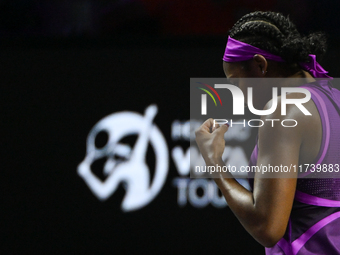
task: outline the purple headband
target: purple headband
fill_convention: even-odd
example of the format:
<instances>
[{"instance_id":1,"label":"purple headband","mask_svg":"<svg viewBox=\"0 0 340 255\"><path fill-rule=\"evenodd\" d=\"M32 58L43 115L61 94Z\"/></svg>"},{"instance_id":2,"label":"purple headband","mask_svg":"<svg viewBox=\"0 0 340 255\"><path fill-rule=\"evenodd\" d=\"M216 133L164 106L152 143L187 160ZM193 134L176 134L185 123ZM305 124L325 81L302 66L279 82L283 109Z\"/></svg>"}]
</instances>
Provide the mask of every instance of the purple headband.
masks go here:
<instances>
[{"instance_id":1,"label":"purple headband","mask_svg":"<svg viewBox=\"0 0 340 255\"><path fill-rule=\"evenodd\" d=\"M252 59L255 54L263 55L266 59L275 61L280 62L285 62L285 60L279 56L274 55L269 52L232 38L229 35L228 41L223 59L223 61L228 62L235 62L246 61ZM332 79L333 78L327 75L328 72L322 68L322 67L316 60L316 56L311 54L309 56L309 62L299 63L299 64L303 70L307 71L316 78L328 78Z\"/></svg>"}]
</instances>

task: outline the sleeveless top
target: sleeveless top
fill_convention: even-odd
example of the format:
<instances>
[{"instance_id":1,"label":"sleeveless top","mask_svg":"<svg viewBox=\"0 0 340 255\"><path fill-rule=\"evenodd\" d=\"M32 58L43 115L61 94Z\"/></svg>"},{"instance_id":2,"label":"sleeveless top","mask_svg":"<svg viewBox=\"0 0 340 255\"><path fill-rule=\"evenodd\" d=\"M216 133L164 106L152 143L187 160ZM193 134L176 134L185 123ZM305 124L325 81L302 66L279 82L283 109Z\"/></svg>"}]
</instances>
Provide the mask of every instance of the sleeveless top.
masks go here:
<instances>
[{"instance_id":1,"label":"sleeveless top","mask_svg":"<svg viewBox=\"0 0 340 255\"><path fill-rule=\"evenodd\" d=\"M311 172L310 168L306 171L298 175L305 178L298 178L294 201L286 232L282 239L272 248L265 248L267 255L299 255L320 254L327 255L340 254L340 177L338 172L336 176L332 172L327 176L323 175L323 178L314 178L321 173ZM339 169L340 161L340 91L332 87L327 80L321 80L301 86L311 92L311 97L316 106L321 118L322 126L322 137L321 148L314 162L315 166L324 164L328 167L333 167ZM258 149L257 143L250 159L249 165L253 166L257 164ZM253 188L253 174L248 174L250 186Z\"/></svg>"}]
</instances>

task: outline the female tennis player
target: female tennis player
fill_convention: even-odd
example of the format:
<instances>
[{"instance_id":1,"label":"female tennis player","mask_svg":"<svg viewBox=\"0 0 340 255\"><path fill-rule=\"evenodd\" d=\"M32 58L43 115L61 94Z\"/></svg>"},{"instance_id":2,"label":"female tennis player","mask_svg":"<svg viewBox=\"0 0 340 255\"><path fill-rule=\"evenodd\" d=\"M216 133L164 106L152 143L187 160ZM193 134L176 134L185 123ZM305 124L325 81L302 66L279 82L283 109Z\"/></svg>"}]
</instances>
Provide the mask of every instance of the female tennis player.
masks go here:
<instances>
[{"instance_id":1,"label":"female tennis player","mask_svg":"<svg viewBox=\"0 0 340 255\"><path fill-rule=\"evenodd\" d=\"M254 105L256 109L269 109L272 102L272 87L278 87L278 92L284 87L303 87L311 93L311 100L302 105L313 115L307 117L295 104L287 105L287 116L281 116L280 97L278 99L278 107L272 114L262 117L262 119L295 119L299 124L293 128L287 128L280 125L270 125L266 124L259 128L257 142L250 160L250 165L297 166L308 164L321 165L334 170L339 169L340 153L340 134L338 130L340 123L340 92L332 87L329 82L330 78L316 60L326 51L324 35L317 33L303 38L289 19L278 13L270 12L253 12L242 17L231 29L223 59L223 67L226 75L230 80L237 79L241 90L246 94L248 85L241 78L275 78L301 78L299 79L281 79L278 84L263 84L253 88ZM340 180L333 178L299 178L298 173L293 173L287 178L263 178L256 172L254 178L250 180L252 189L250 192L242 186L230 175L215 179L230 208L247 231L261 244L266 247L266 254L340 254ZM225 166L221 156L225 148L224 133L228 131L228 126L213 127L213 120L208 118L196 132L196 141L207 166ZM287 99L297 99L306 97L301 93L289 93Z\"/></svg>"}]
</instances>

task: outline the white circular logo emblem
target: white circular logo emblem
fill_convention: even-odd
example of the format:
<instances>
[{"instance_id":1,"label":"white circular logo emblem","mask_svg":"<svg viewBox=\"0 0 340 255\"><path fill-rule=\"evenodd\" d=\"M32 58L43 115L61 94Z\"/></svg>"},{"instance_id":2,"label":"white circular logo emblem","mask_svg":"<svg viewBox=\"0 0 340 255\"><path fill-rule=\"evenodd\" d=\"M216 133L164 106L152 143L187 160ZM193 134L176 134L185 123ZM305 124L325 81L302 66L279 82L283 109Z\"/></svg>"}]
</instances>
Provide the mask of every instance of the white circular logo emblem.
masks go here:
<instances>
[{"instance_id":1,"label":"white circular logo emblem","mask_svg":"<svg viewBox=\"0 0 340 255\"><path fill-rule=\"evenodd\" d=\"M113 194L121 182L125 183L126 194L123 199L121 207L123 211L128 211L140 209L149 203L155 198L162 188L166 180L168 169L168 151L166 141L157 126L153 124L153 120L157 113L157 106L151 105L146 110L144 116L133 112L121 112L112 114L102 119L93 127L88 136L87 141L87 152L85 158L78 166L78 173L84 180L94 194L101 200L105 200ZM150 185L150 170L146 162L146 155L149 141L154 151L156 160L155 165L154 178ZM108 177L103 181L91 171L91 166L96 160L107 158L102 172ZM98 133L103 131L108 134L108 140L105 146L101 148L97 148L95 144L95 140ZM130 145L119 143L125 136L138 135L137 140L132 149ZM121 160L116 160L118 156Z\"/></svg>"}]
</instances>

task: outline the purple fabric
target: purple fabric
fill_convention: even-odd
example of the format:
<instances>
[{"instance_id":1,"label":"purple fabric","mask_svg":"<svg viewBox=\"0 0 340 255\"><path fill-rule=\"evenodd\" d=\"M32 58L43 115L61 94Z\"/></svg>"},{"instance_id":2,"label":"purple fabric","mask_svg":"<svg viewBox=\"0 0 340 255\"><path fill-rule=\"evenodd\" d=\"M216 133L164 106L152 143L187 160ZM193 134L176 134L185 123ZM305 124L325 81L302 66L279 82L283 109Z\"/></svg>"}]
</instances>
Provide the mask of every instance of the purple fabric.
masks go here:
<instances>
[{"instance_id":1,"label":"purple fabric","mask_svg":"<svg viewBox=\"0 0 340 255\"><path fill-rule=\"evenodd\" d=\"M283 238L279 241L275 247L271 248L266 248L266 254L274 255L277 254L294 255L298 254L302 247L318 232L333 221L339 218L340 218L340 212L336 212L324 218L315 224L310 228L303 234L301 236L291 243L290 243L286 240ZM337 235L335 235L334 239L338 241ZM331 249L335 249L335 246L332 245ZM340 254L340 250L338 250L337 254ZM334 228L334 226L328 225L332 228ZM328 247L324 247L325 251ZM301 253L304 254L308 254L305 252ZM279 249L277 248L281 248L281 252ZM312 254L316 254L314 253L309 253Z\"/></svg>"},{"instance_id":2,"label":"purple fabric","mask_svg":"<svg viewBox=\"0 0 340 255\"><path fill-rule=\"evenodd\" d=\"M296 200L303 203L311 205L327 207L340 207L340 201L333 200L327 199L322 198L310 195L306 193L296 190L295 196L295 200Z\"/></svg>"},{"instance_id":3,"label":"purple fabric","mask_svg":"<svg viewBox=\"0 0 340 255\"><path fill-rule=\"evenodd\" d=\"M321 118L323 133L321 148L316 160L315 165L321 164L322 163L324 159L329 146L330 138L330 123L328 115L327 108L324 101L321 97L314 89L309 86L301 86L301 88L305 88L311 92L312 98L313 100L320 112L320 116ZM304 177L311 173L310 170L299 175L299 177Z\"/></svg>"},{"instance_id":4,"label":"purple fabric","mask_svg":"<svg viewBox=\"0 0 340 255\"><path fill-rule=\"evenodd\" d=\"M326 105L324 101L321 97L314 89L310 88L309 87L309 91L317 98L321 108L322 114L324 118L325 122L325 127L326 131L322 133L326 133L325 142L325 146L322 152L322 154L320 158L316 164L320 164L323 160L325 157L326 153L328 149L330 138L330 123L329 119Z\"/></svg>"},{"instance_id":5,"label":"purple fabric","mask_svg":"<svg viewBox=\"0 0 340 255\"><path fill-rule=\"evenodd\" d=\"M321 254L326 255L331 254L340 254L340 244L339 240L340 230L338 226L340 225L340 217L337 218L330 222L322 228L312 236L310 238L301 248L296 255L310 255Z\"/></svg>"},{"instance_id":6,"label":"purple fabric","mask_svg":"<svg viewBox=\"0 0 340 255\"><path fill-rule=\"evenodd\" d=\"M313 77L318 78L328 78L332 79L333 78L327 75L328 71L324 70L320 64L316 61L316 56L311 54L309 56L309 62L301 63L299 63L302 69L310 73Z\"/></svg>"},{"instance_id":7,"label":"purple fabric","mask_svg":"<svg viewBox=\"0 0 340 255\"><path fill-rule=\"evenodd\" d=\"M255 54L259 54L263 56L267 59L279 62L285 62L285 60L279 56L277 56L267 51L258 48L246 43L237 40L229 36L225 51L223 58L223 61L228 62L236 62L245 61L249 60L253 58ZM332 79L333 78L327 75L328 72L322 68L322 67L316 60L316 55L309 55L309 62L303 63L299 63L302 69L310 73L313 77L318 78L328 78Z\"/></svg>"},{"instance_id":8,"label":"purple fabric","mask_svg":"<svg viewBox=\"0 0 340 255\"><path fill-rule=\"evenodd\" d=\"M229 35L228 40L225 52L223 59L223 61L228 62L236 62L245 61L249 60L253 58L255 54L259 54L263 56L267 59L279 62L284 62L284 60L280 57L272 54L267 51L258 48L246 43L237 40L232 38Z\"/></svg>"},{"instance_id":9,"label":"purple fabric","mask_svg":"<svg viewBox=\"0 0 340 255\"><path fill-rule=\"evenodd\" d=\"M321 229L331 222L339 218L340 216L340 212L336 212L323 219L311 227L308 231L303 234L296 240L291 244L293 253L294 255L298 253L299 251L311 237L315 234Z\"/></svg>"},{"instance_id":10,"label":"purple fabric","mask_svg":"<svg viewBox=\"0 0 340 255\"><path fill-rule=\"evenodd\" d=\"M308 179L306 178L298 178L295 200L287 229L283 238L273 247L265 249L267 255L301 255L324 254L340 254L340 184L339 179L330 178L312 179ZM330 86L329 81L325 80L317 80L316 82L303 85L302 87L307 89L311 92L312 98L320 115L323 133L320 151L314 162L321 164L339 164L340 139L340 135L337 128L340 124L340 92ZM257 143L250 159L249 166L257 165L258 148ZM253 186L253 178L249 180L250 185ZM248 175L251 178L255 176Z\"/></svg>"},{"instance_id":11,"label":"purple fabric","mask_svg":"<svg viewBox=\"0 0 340 255\"><path fill-rule=\"evenodd\" d=\"M277 245L272 248L267 248L266 250L266 254L271 255L277 255L275 254L282 255L282 254L289 255L293 255L291 245L288 241L283 238L281 238L277 244ZM281 248L281 251L279 251L279 248ZM274 250L277 250L275 253ZM282 252L283 250L283 254Z\"/></svg>"}]
</instances>

